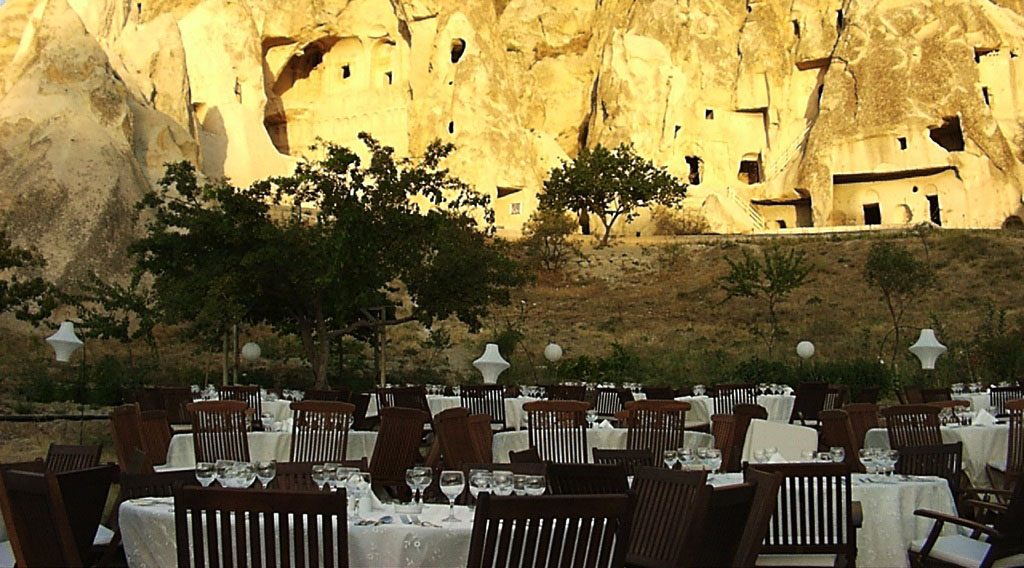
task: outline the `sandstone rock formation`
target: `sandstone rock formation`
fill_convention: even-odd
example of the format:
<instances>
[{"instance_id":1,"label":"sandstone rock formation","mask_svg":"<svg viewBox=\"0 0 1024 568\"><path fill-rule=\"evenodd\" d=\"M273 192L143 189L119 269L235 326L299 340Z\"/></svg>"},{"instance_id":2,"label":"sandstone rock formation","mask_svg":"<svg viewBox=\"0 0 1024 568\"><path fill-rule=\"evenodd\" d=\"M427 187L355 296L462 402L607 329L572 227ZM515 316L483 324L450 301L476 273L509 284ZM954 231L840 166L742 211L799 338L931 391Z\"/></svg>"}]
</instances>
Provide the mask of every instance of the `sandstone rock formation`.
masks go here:
<instances>
[{"instance_id":1,"label":"sandstone rock formation","mask_svg":"<svg viewBox=\"0 0 1024 568\"><path fill-rule=\"evenodd\" d=\"M1019 78L1024 46L1024 3L981 0L791 0L558 0L9 0L0 10L0 153L0 199L23 239L37 241L52 258L54 275L73 270L82 254L112 256L138 194L159 177L164 161L194 159L208 176L226 176L241 186L268 175L287 173L318 137L356 147L358 133L366 130L401 153L418 154L436 137L456 143L451 169L494 199L499 227L514 235L532 211L548 170L586 145L627 143L692 184L684 207L703 213L715 230L741 232L934 222L953 227L996 227L1021 214L1024 96ZM622 231L651 231L644 217Z\"/></svg>"}]
</instances>

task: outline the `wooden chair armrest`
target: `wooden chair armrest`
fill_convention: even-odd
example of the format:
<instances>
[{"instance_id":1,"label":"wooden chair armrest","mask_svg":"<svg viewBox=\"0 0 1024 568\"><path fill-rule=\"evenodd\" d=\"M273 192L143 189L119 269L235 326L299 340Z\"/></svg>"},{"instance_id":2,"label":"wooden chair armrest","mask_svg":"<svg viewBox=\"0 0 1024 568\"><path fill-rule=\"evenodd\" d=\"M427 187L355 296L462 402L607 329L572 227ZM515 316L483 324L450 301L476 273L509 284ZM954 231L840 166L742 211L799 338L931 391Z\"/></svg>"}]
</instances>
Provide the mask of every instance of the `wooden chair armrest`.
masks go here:
<instances>
[{"instance_id":1,"label":"wooden chair armrest","mask_svg":"<svg viewBox=\"0 0 1024 568\"><path fill-rule=\"evenodd\" d=\"M915 515L933 519L937 521L941 524L946 522L967 528L982 534L998 537L1002 534L995 529L986 525L966 519L926 509L919 509L914 511Z\"/></svg>"},{"instance_id":2,"label":"wooden chair armrest","mask_svg":"<svg viewBox=\"0 0 1024 568\"><path fill-rule=\"evenodd\" d=\"M992 510L1000 513L1004 513L1009 509L1006 505L994 502L983 501L972 499L967 499L966 503L974 507Z\"/></svg>"},{"instance_id":3,"label":"wooden chair armrest","mask_svg":"<svg viewBox=\"0 0 1024 568\"><path fill-rule=\"evenodd\" d=\"M999 489L989 489L969 488L961 489L961 494L966 494L968 493L982 495L994 495L1002 497L1011 497L1013 492L1009 490Z\"/></svg>"},{"instance_id":4,"label":"wooden chair armrest","mask_svg":"<svg viewBox=\"0 0 1024 568\"><path fill-rule=\"evenodd\" d=\"M856 528L863 528L863 510L862 505L860 501L852 501L851 508L851 513L853 525Z\"/></svg>"}]
</instances>

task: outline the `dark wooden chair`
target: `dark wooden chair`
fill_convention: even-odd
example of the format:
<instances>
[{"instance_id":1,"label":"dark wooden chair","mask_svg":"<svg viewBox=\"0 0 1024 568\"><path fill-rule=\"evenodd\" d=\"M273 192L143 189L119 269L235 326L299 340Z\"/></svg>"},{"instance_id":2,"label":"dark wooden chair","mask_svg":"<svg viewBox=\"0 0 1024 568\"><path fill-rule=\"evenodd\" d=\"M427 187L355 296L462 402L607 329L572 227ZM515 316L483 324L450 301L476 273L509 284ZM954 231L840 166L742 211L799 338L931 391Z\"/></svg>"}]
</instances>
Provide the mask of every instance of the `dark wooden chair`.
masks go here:
<instances>
[{"instance_id":1,"label":"dark wooden chair","mask_svg":"<svg viewBox=\"0 0 1024 568\"><path fill-rule=\"evenodd\" d=\"M172 497L176 488L188 485L199 485L193 470L186 470L150 473L137 473L122 471L119 478L117 499L111 512L110 525L114 527L114 533L106 551L98 565L103 566L111 566L118 557L118 551L122 541L118 520L120 504L128 500L146 497Z\"/></svg>"},{"instance_id":2,"label":"dark wooden chair","mask_svg":"<svg viewBox=\"0 0 1024 568\"><path fill-rule=\"evenodd\" d=\"M473 436L469 424L469 410L461 406L444 410L435 416L435 436L430 458L427 459L427 464L433 467L437 465L433 457L435 453L443 459L444 469L462 470L466 463L482 463L491 461L490 456L481 454L479 443L474 443Z\"/></svg>"},{"instance_id":3,"label":"dark wooden chair","mask_svg":"<svg viewBox=\"0 0 1024 568\"><path fill-rule=\"evenodd\" d=\"M690 403L671 400L642 400L627 403L626 408L628 413L626 418L627 438L626 448L633 450L645 449L651 451L656 459L660 460L663 451L683 447L685 436L686 413L690 410Z\"/></svg>"},{"instance_id":4,"label":"dark wooden chair","mask_svg":"<svg viewBox=\"0 0 1024 568\"><path fill-rule=\"evenodd\" d=\"M313 400L293 401L289 406L293 412L293 424L290 451L290 461L301 462L332 462L346 460L349 430L352 424L352 415L355 409L354 405L346 402L337 402Z\"/></svg>"},{"instance_id":5,"label":"dark wooden chair","mask_svg":"<svg viewBox=\"0 0 1024 568\"><path fill-rule=\"evenodd\" d=\"M349 387L343 386L336 389L307 389L304 393L303 400L306 401L349 402L352 394Z\"/></svg>"},{"instance_id":6,"label":"dark wooden chair","mask_svg":"<svg viewBox=\"0 0 1024 568\"><path fill-rule=\"evenodd\" d=\"M925 404L929 406L933 406L940 409L957 409L955 408L969 409L971 405L970 401L964 400L940 400L927 402Z\"/></svg>"},{"instance_id":7,"label":"dark wooden chair","mask_svg":"<svg viewBox=\"0 0 1024 568\"><path fill-rule=\"evenodd\" d=\"M275 558L281 557L283 565L333 568L348 566L346 496L344 491L318 493L265 490L238 490L214 488L182 487L176 491L174 500L178 566L271 566L276 564ZM291 553L294 564L287 562Z\"/></svg>"},{"instance_id":8,"label":"dark wooden chair","mask_svg":"<svg viewBox=\"0 0 1024 568\"><path fill-rule=\"evenodd\" d=\"M187 405L193 403L193 395L189 387L158 387L156 390L156 396L159 402L156 409L163 410L167 413L167 419L170 424L175 425L185 425L191 423L191 418L187 410Z\"/></svg>"},{"instance_id":9,"label":"dark wooden chair","mask_svg":"<svg viewBox=\"0 0 1024 568\"><path fill-rule=\"evenodd\" d=\"M172 435L171 427L165 410L151 410L141 412L143 445L149 462L153 465L165 464Z\"/></svg>"},{"instance_id":10,"label":"dark wooden chair","mask_svg":"<svg viewBox=\"0 0 1024 568\"><path fill-rule=\"evenodd\" d=\"M950 388L923 388L920 390L923 403L947 401L953 400Z\"/></svg>"},{"instance_id":11,"label":"dark wooden chair","mask_svg":"<svg viewBox=\"0 0 1024 568\"><path fill-rule=\"evenodd\" d=\"M735 405L740 404L756 404L757 394L755 385L749 384L722 384L714 386L713 407L714 414L733 414Z\"/></svg>"},{"instance_id":12,"label":"dark wooden chair","mask_svg":"<svg viewBox=\"0 0 1024 568\"><path fill-rule=\"evenodd\" d=\"M795 397L793 410L789 422L791 423L798 422L802 425L809 426L816 426L819 412L824 409L829 387L826 383L807 382L799 384L795 390Z\"/></svg>"},{"instance_id":13,"label":"dark wooden chair","mask_svg":"<svg viewBox=\"0 0 1024 568\"><path fill-rule=\"evenodd\" d=\"M722 469L726 471L736 471L742 456L742 447L745 440L737 436L737 417L733 414L716 414L711 417L712 421L711 430L715 447L722 452Z\"/></svg>"},{"instance_id":14,"label":"dark wooden chair","mask_svg":"<svg viewBox=\"0 0 1024 568\"><path fill-rule=\"evenodd\" d=\"M927 475L940 477L946 480L949 486L955 502L959 502L963 485L964 475L962 461L962 455L963 451L962 442L922 446L905 446L899 449L899 459L895 467L895 473L909 475Z\"/></svg>"},{"instance_id":15,"label":"dark wooden chair","mask_svg":"<svg viewBox=\"0 0 1024 568\"><path fill-rule=\"evenodd\" d=\"M997 517L991 526L968 519L923 509L916 510L914 515L935 520L927 539L913 542L908 552L911 566L949 568L955 566L975 568L991 568L995 566L1024 566L1024 483L1018 483L1003 513ZM942 536L947 523L960 527L959 531Z\"/></svg>"},{"instance_id":16,"label":"dark wooden chair","mask_svg":"<svg viewBox=\"0 0 1024 568\"><path fill-rule=\"evenodd\" d=\"M842 409L847 413L853 430L854 439L857 443L858 447L863 447L865 436L868 431L880 427L879 418L879 408L876 404L870 403L852 403L844 405Z\"/></svg>"},{"instance_id":17,"label":"dark wooden chair","mask_svg":"<svg viewBox=\"0 0 1024 568\"><path fill-rule=\"evenodd\" d=\"M551 385L546 387L547 398L550 400L586 401L586 387L581 385Z\"/></svg>"},{"instance_id":18,"label":"dark wooden chair","mask_svg":"<svg viewBox=\"0 0 1024 568\"><path fill-rule=\"evenodd\" d=\"M826 410L819 413L820 425L820 438L819 449L826 452L832 447L844 447L844 462L852 471L864 473L864 469L858 458L861 444L857 442L849 416L844 410Z\"/></svg>"},{"instance_id":19,"label":"dark wooden chair","mask_svg":"<svg viewBox=\"0 0 1024 568\"><path fill-rule=\"evenodd\" d=\"M757 464L756 469L773 473L781 473L784 478L780 486L776 510L772 518L760 555L778 555L771 558L771 564L793 566L800 562L799 555L834 555L834 566L854 566L857 552L856 535L851 494L851 474L846 464L810 463L806 464Z\"/></svg>"},{"instance_id":20,"label":"dark wooden chair","mask_svg":"<svg viewBox=\"0 0 1024 568\"><path fill-rule=\"evenodd\" d=\"M386 388L380 387L376 388L376 393L378 404L378 412L384 408L396 407L417 409L426 412L430 415L430 409L426 397L426 389L422 386L413 386L409 387L390 387Z\"/></svg>"},{"instance_id":21,"label":"dark wooden chair","mask_svg":"<svg viewBox=\"0 0 1024 568\"><path fill-rule=\"evenodd\" d=\"M998 387L991 387L989 392L990 396L990 404L991 410L994 415L1002 417L1008 414L1006 407L1007 402L1011 400L1024 399L1024 387L1017 385L1018 386Z\"/></svg>"},{"instance_id":22,"label":"dark wooden chair","mask_svg":"<svg viewBox=\"0 0 1024 568\"><path fill-rule=\"evenodd\" d=\"M766 536L770 520L776 509L778 492L783 479L780 473L770 473L748 467L744 472L744 483L737 485L729 485L715 488L711 494L705 532L701 542L701 550L697 566L744 568L754 566Z\"/></svg>"},{"instance_id":23,"label":"dark wooden chair","mask_svg":"<svg viewBox=\"0 0 1024 568\"><path fill-rule=\"evenodd\" d=\"M646 449L606 449L594 448L592 452L593 454L593 462L596 464L617 464L623 466L627 476L633 476L639 467L655 467L658 463L653 452Z\"/></svg>"},{"instance_id":24,"label":"dark wooden chair","mask_svg":"<svg viewBox=\"0 0 1024 568\"><path fill-rule=\"evenodd\" d=\"M505 396L505 387L501 385L463 385L460 390L460 399L462 407L468 409L471 414L484 414L489 416L491 424L501 431L508 429L506 417Z\"/></svg>"},{"instance_id":25,"label":"dark wooden chair","mask_svg":"<svg viewBox=\"0 0 1024 568\"><path fill-rule=\"evenodd\" d=\"M387 407L380 409L380 427L370 464L371 477L375 490L383 491L393 496L401 498L407 495L408 488L405 482L405 471L414 466L419 456L418 450L424 426L429 420L428 414L419 409L400 407Z\"/></svg>"},{"instance_id":26,"label":"dark wooden chair","mask_svg":"<svg viewBox=\"0 0 1024 568\"><path fill-rule=\"evenodd\" d=\"M548 483L551 495L584 495L626 493L629 489L625 467L620 464L609 464L549 463L547 469Z\"/></svg>"},{"instance_id":27,"label":"dark wooden chair","mask_svg":"<svg viewBox=\"0 0 1024 568\"><path fill-rule=\"evenodd\" d=\"M373 430L379 423L379 417L367 417L371 395L368 393L357 393L352 396L352 402L355 407L353 418L354 422L353 427L354 430L365 431Z\"/></svg>"},{"instance_id":28,"label":"dark wooden chair","mask_svg":"<svg viewBox=\"0 0 1024 568\"><path fill-rule=\"evenodd\" d=\"M696 565L699 542L706 519L712 488L706 484L706 472L700 471L677 472L656 468L639 468L633 480L633 491L636 501L630 528L629 542L625 560L627 565L641 567L667 567Z\"/></svg>"},{"instance_id":29,"label":"dark wooden chair","mask_svg":"<svg viewBox=\"0 0 1024 568\"><path fill-rule=\"evenodd\" d=\"M587 402L565 400L535 401L524 404L523 408L528 418L529 447L535 449L542 460L566 463L588 463L588 453L585 414L589 407Z\"/></svg>"},{"instance_id":30,"label":"dark wooden chair","mask_svg":"<svg viewBox=\"0 0 1024 568\"><path fill-rule=\"evenodd\" d=\"M905 386L902 390L897 392L898 399L901 405L920 404L924 404L925 400L924 399L923 393L921 388L916 386Z\"/></svg>"},{"instance_id":31,"label":"dark wooden chair","mask_svg":"<svg viewBox=\"0 0 1024 568\"><path fill-rule=\"evenodd\" d=\"M846 402L849 397L849 388L843 385L834 385L827 388L825 402L823 406L823 410L829 410L840 409Z\"/></svg>"},{"instance_id":32,"label":"dark wooden chair","mask_svg":"<svg viewBox=\"0 0 1024 568\"><path fill-rule=\"evenodd\" d=\"M476 453L483 458L483 461L489 461L493 460L493 432L491 426L491 416L484 414L471 414L467 420L471 442Z\"/></svg>"},{"instance_id":33,"label":"dark wooden chair","mask_svg":"<svg viewBox=\"0 0 1024 568\"><path fill-rule=\"evenodd\" d=\"M647 400L673 400L676 396L675 391L672 387L664 386L644 386L641 390L645 395Z\"/></svg>"},{"instance_id":34,"label":"dark wooden chair","mask_svg":"<svg viewBox=\"0 0 1024 568\"><path fill-rule=\"evenodd\" d=\"M866 387L859 390L852 398L851 402L856 403L877 404L881 391L881 387Z\"/></svg>"},{"instance_id":35,"label":"dark wooden chair","mask_svg":"<svg viewBox=\"0 0 1024 568\"><path fill-rule=\"evenodd\" d=\"M244 402L252 412L253 420L254 424L259 424L262 416L262 405L261 390L259 386L252 385L248 386L232 385L224 385L217 387L220 401L233 400Z\"/></svg>"},{"instance_id":36,"label":"dark wooden chair","mask_svg":"<svg viewBox=\"0 0 1024 568\"><path fill-rule=\"evenodd\" d=\"M488 492L480 493L475 514L467 566L492 568L532 566L566 566L572 558L574 566L622 566L627 545L633 508L632 495L508 497L493 496Z\"/></svg>"},{"instance_id":37,"label":"dark wooden chair","mask_svg":"<svg viewBox=\"0 0 1024 568\"><path fill-rule=\"evenodd\" d=\"M693 385L683 385L676 389L674 393L675 397L682 397L693 396Z\"/></svg>"},{"instance_id":38,"label":"dark wooden chair","mask_svg":"<svg viewBox=\"0 0 1024 568\"><path fill-rule=\"evenodd\" d=\"M1007 401L1004 406L1008 416L1008 442L1006 460L1003 464L987 464L987 472L991 485L996 488L1008 489L1014 487L1024 475L1024 399Z\"/></svg>"},{"instance_id":39,"label":"dark wooden chair","mask_svg":"<svg viewBox=\"0 0 1024 568\"><path fill-rule=\"evenodd\" d=\"M743 445L746 438L746 434L752 419L768 420L767 408L756 404L741 403L734 406L735 423L734 446L731 452L730 461L726 462L723 453L723 469L726 471L739 471Z\"/></svg>"},{"instance_id":40,"label":"dark wooden chair","mask_svg":"<svg viewBox=\"0 0 1024 568\"><path fill-rule=\"evenodd\" d=\"M621 388L616 388L600 387L595 390L595 403L594 408L599 416L603 418L612 419L617 412L624 409L626 404L633 401L633 397L630 390Z\"/></svg>"},{"instance_id":41,"label":"dark wooden chair","mask_svg":"<svg viewBox=\"0 0 1024 568\"><path fill-rule=\"evenodd\" d=\"M913 446L934 446L941 445L942 441L939 420L940 408L923 404L916 405L903 405L885 408L880 412L886 421L886 426L891 448L896 449Z\"/></svg>"},{"instance_id":42,"label":"dark wooden chair","mask_svg":"<svg viewBox=\"0 0 1024 568\"><path fill-rule=\"evenodd\" d=\"M540 456L535 448L530 448L520 451L509 451L508 456L511 464L527 464L544 463Z\"/></svg>"},{"instance_id":43,"label":"dark wooden chair","mask_svg":"<svg viewBox=\"0 0 1024 568\"><path fill-rule=\"evenodd\" d=\"M136 450L141 451L145 455L146 448L142 435L142 422L140 409L138 403L133 403L114 407L109 414L111 424L113 441L118 463L122 469L127 470ZM142 468L152 471L152 463L145 463Z\"/></svg>"},{"instance_id":44,"label":"dark wooden chair","mask_svg":"<svg viewBox=\"0 0 1024 568\"><path fill-rule=\"evenodd\" d=\"M50 444L45 460L47 472L59 473L94 468L100 465L100 460L102 447L98 445L68 445Z\"/></svg>"},{"instance_id":45,"label":"dark wooden chair","mask_svg":"<svg viewBox=\"0 0 1024 568\"><path fill-rule=\"evenodd\" d=\"M491 471L508 471L518 475L537 475L546 476L548 464L542 462L537 463L489 463L465 464L463 472L468 476L469 471L476 469Z\"/></svg>"},{"instance_id":46,"label":"dark wooden chair","mask_svg":"<svg viewBox=\"0 0 1024 568\"><path fill-rule=\"evenodd\" d=\"M247 403L235 400L197 402L189 405L188 410L192 418L193 443L197 462L215 462L219 460L250 461L249 449L247 435L249 420L247 414Z\"/></svg>"},{"instance_id":47,"label":"dark wooden chair","mask_svg":"<svg viewBox=\"0 0 1024 568\"><path fill-rule=\"evenodd\" d=\"M321 491L312 480L312 466L325 462L280 462L276 464L276 474L270 485L270 489L286 491ZM344 467L356 468L362 471L368 471L368 461L365 457L359 460L351 460L329 461Z\"/></svg>"}]
</instances>

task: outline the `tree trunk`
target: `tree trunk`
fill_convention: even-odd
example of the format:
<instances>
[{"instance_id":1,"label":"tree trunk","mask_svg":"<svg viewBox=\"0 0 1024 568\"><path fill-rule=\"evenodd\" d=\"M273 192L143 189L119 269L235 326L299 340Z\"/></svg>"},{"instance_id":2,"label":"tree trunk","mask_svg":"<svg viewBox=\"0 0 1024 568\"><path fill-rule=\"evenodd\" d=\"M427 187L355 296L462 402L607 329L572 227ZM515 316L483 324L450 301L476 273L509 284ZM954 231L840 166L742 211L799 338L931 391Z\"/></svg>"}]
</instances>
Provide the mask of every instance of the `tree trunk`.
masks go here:
<instances>
[{"instance_id":1,"label":"tree trunk","mask_svg":"<svg viewBox=\"0 0 1024 568\"><path fill-rule=\"evenodd\" d=\"M228 334L225 330L222 337L222 385L228 385L228 368L229 364L228 345Z\"/></svg>"}]
</instances>

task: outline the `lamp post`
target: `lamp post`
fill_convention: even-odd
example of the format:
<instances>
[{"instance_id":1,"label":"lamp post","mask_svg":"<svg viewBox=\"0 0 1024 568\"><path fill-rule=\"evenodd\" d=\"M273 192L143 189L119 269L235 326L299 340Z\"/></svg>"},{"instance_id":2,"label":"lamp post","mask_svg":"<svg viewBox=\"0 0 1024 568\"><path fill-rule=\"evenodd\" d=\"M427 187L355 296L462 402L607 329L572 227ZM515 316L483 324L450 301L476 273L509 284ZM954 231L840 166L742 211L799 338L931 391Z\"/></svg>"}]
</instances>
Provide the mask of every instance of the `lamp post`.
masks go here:
<instances>
[{"instance_id":1,"label":"lamp post","mask_svg":"<svg viewBox=\"0 0 1024 568\"><path fill-rule=\"evenodd\" d=\"M70 321L64 321L53 335L46 338L47 343L53 348L57 363L68 363L74 352L83 347L85 343L74 333L74 324ZM79 399L80 418L79 437L79 444L83 443L84 411L84 402L85 364L83 351L83 359L80 371L80 382L78 391L76 395Z\"/></svg>"}]
</instances>

